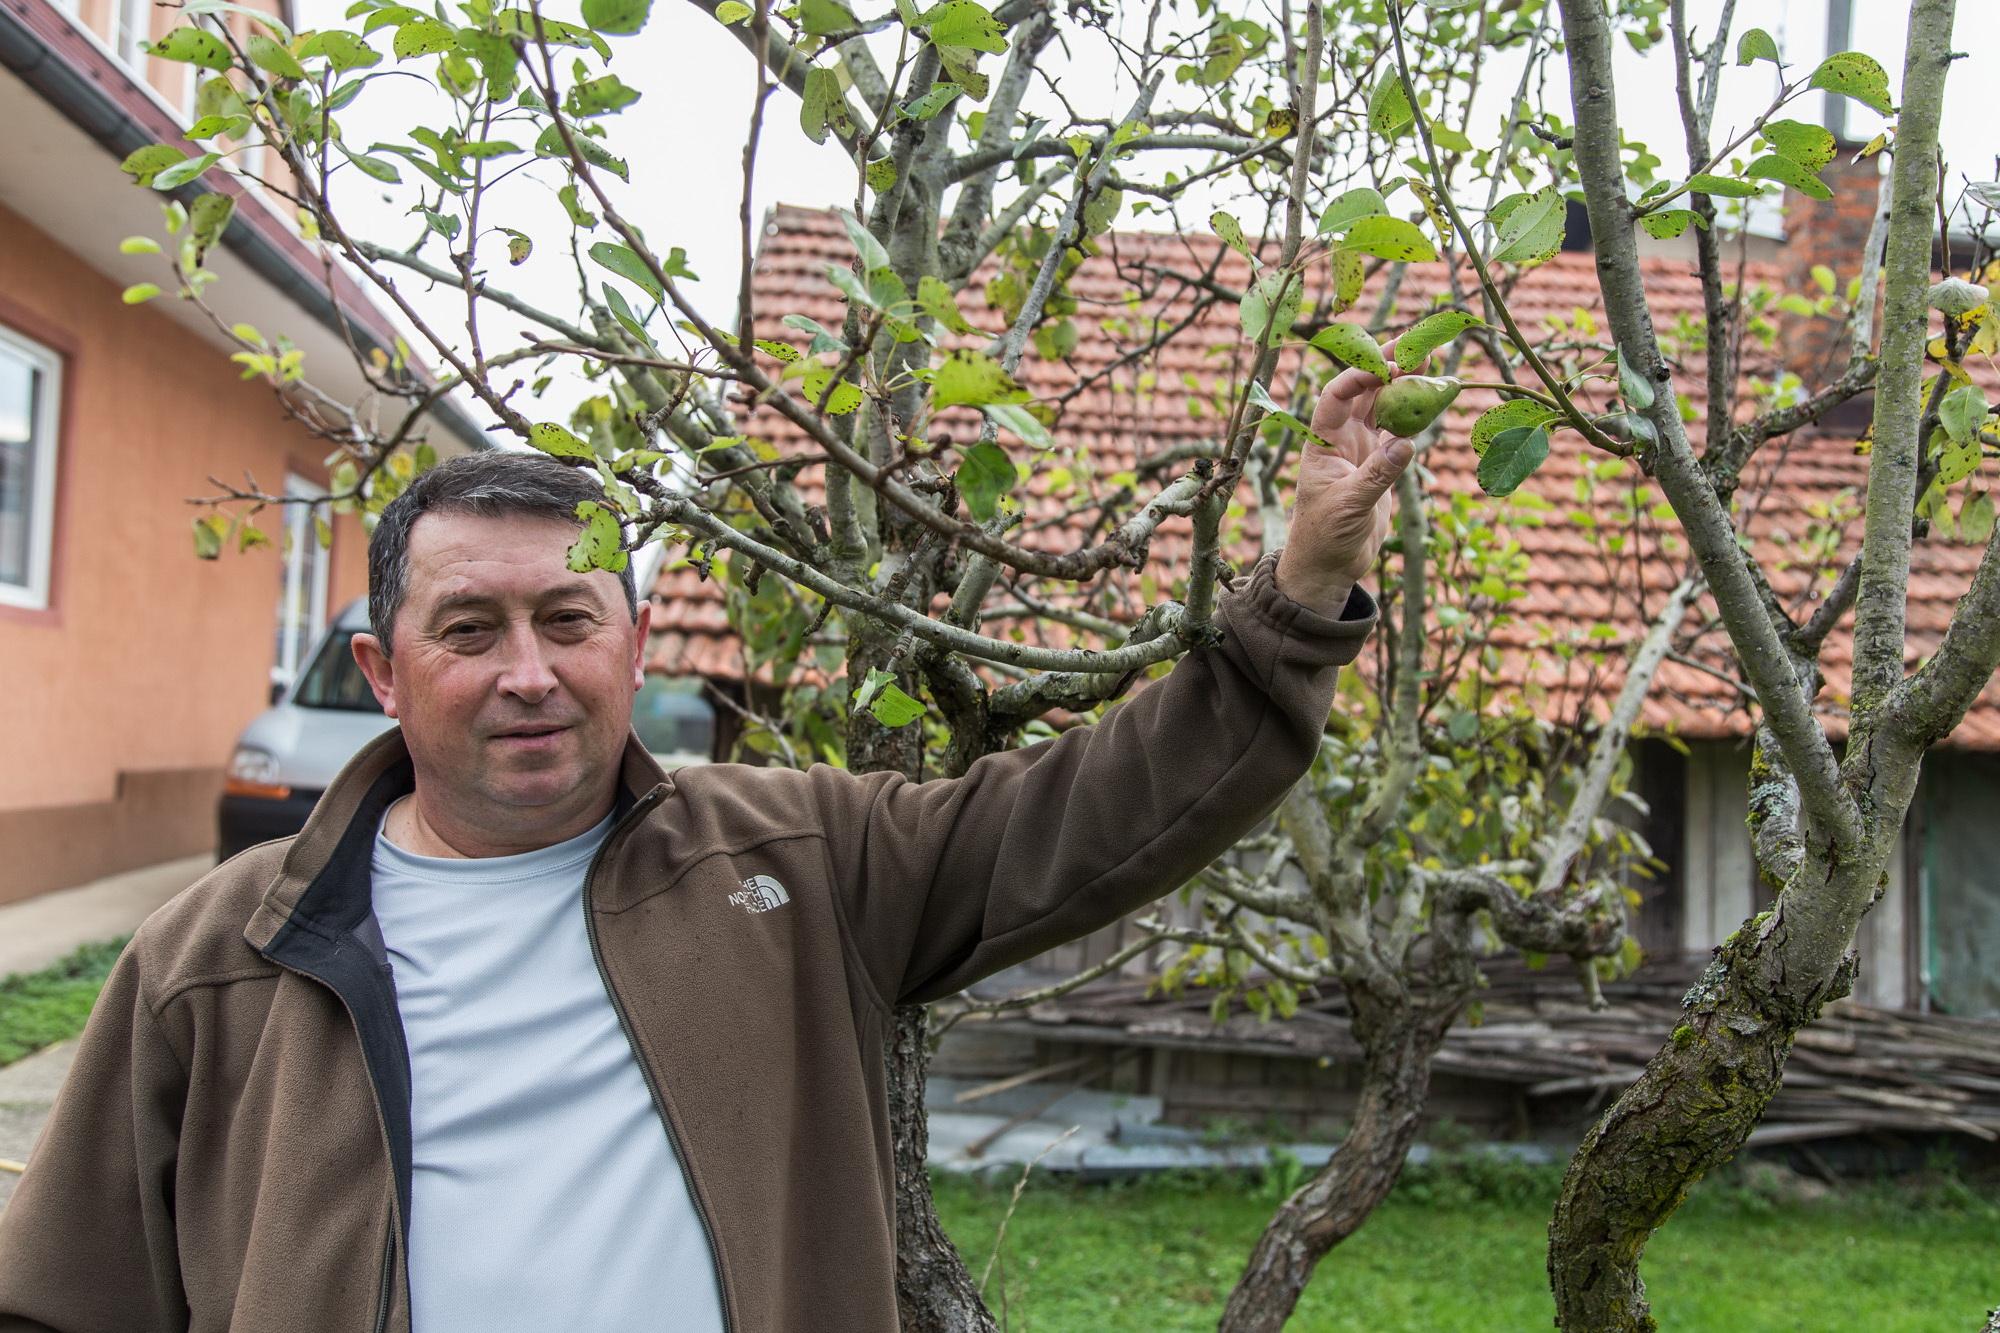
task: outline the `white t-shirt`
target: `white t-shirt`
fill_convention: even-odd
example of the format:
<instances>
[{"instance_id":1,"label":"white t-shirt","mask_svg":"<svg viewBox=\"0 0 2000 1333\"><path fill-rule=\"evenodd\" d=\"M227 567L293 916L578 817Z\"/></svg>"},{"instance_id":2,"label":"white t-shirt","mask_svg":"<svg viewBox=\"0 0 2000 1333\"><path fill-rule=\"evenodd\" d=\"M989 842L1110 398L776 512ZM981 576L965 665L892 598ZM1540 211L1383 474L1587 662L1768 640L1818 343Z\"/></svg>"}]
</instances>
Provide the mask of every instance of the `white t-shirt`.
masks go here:
<instances>
[{"instance_id":1,"label":"white t-shirt","mask_svg":"<svg viewBox=\"0 0 2000 1333\"><path fill-rule=\"evenodd\" d=\"M715 1267L705 1230L641 1071L592 957L583 904L584 875L611 826L610 818L577 838L521 855L468 860L422 857L397 847L378 831L373 854L373 904L390 959L411 1062L414 1171L408 1261L414 1333L482 1333L510 1329L721 1333L723 1318Z\"/></svg>"}]
</instances>

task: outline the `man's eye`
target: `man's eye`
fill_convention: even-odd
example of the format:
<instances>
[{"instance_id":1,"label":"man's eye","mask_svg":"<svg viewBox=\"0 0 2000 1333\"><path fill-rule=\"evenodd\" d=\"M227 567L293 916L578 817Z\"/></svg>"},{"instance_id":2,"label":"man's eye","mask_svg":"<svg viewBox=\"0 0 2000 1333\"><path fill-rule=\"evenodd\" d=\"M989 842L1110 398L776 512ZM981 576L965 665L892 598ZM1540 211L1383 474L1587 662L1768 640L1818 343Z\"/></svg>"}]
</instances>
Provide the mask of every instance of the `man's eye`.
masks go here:
<instances>
[{"instance_id":1,"label":"man's eye","mask_svg":"<svg viewBox=\"0 0 2000 1333\"><path fill-rule=\"evenodd\" d=\"M451 626L445 631L446 637L469 638L484 632L484 627L478 624L469 622Z\"/></svg>"}]
</instances>

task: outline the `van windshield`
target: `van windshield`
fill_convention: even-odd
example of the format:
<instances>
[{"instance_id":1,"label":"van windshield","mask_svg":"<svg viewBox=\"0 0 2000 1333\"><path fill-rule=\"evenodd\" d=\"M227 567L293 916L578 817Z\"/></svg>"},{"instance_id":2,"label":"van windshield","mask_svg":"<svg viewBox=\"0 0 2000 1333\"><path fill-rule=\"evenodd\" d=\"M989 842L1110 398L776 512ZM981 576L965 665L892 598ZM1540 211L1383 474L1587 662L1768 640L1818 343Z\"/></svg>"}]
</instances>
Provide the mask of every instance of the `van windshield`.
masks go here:
<instances>
[{"instance_id":1,"label":"van windshield","mask_svg":"<svg viewBox=\"0 0 2000 1333\"><path fill-rule=\"evenodd\" d=\"M337 630L329 636L293 691L290 702L301 707L374 713L381 713L380 706L351 653L350 644L354 631Z\"/></svg>"}]
</instances>

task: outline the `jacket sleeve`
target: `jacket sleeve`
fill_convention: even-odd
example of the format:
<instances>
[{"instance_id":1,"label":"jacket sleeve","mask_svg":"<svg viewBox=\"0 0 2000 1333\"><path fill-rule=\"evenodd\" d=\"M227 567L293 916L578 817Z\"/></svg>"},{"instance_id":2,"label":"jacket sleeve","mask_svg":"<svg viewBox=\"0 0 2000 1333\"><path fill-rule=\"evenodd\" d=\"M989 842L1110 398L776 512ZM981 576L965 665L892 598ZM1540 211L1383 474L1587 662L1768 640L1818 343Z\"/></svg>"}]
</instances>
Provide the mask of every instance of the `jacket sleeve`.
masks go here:
<instances>
[{"instance_id":1,"label":"jacket sleeve","mask_svg":"<svg viewBox=\"0 0 2000 1333\"><path fill-rule=\"evenodd\" d=\"M1097 929L1178 887L1265 818L1312 762L1332 704L1338 668L1354 659L1375 623L1375 604L1359 587L1337 621L1315 613L1278 591L1273 553L1217 605L1222 644L1189 652L1169 673L1096 722L1039 745L983 756L959 779L912 784L900 775L857 775L821 766L807 774L837 863L836 892L859 960L884 1003L916 1002L946 996L991 973Z\"/></svg>"},{"instance_id":2,"label":"jacket sleeve","mask_svg":"<svg viewBox=\"0 0 2000 1333\"><path fill-rule=\"evenodd\" d=\"M163 1333L188 1327L187 1305L179 1276L172 1198L178 1131L187 1088L183 1069L143 995L135 948L129 946L111 973L84 1032L75 1059L15 1192L0 1218L0 1331L58 1330L62 1333Z\"/></svg>"}]
</instances>

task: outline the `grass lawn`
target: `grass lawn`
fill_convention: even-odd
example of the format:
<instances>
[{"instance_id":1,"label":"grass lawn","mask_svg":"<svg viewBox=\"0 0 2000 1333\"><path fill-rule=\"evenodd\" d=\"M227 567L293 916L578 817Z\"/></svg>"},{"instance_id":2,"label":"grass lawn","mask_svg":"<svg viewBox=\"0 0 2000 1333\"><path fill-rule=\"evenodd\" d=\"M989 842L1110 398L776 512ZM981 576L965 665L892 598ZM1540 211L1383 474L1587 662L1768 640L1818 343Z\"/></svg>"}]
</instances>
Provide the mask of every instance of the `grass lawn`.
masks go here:
<instances>
[{"instance_id":1,"label":"grass lawn","mask_svg":"<svg viewBox=\"0 0 2000 1333\"><path fill-rule=\"evenodd\" d=\"M124 939L84 946L42 971L10 975L0 981L0 1065L11 1063L41 1048L67 1039L80 1033L110 969L124 946Z\"/></svg>"},{"instance_id":2,"label":"grass lawn","mask_svg":"<svg viewBox=\"0 0 2000 1333\"><path fill-rule=\"evenodd\" d=\"M1644 1269L1656 1316L1673 1333L1783 1333L1847 1329L1881 1333L1973 1333L2000 1294L2000 1209L1949 1177L1922 1185L1862 1186L1825 1198L1778 1197L1743 1184L1720 1183L1700 1191L1649 1247ZM1090 1187L1046 1179L1030 1185L1011 1221L985 1293L997 1312L1005 1302L1010 1333L1145 1333L1212 1329L1236 1274L1277 1197L1252 1179L1209 1175ZM1488 1333L1551 1328L1552 1310L1544 1269L1545 1229L1558 1171L1480 1163L1413 1171L1359 1233L1325 1259L1289 1328L1316 1333ZM951 1179L938 1181L938 1209L977 1279L987 1263L1012 1185Z\"/></svg>"}]
</instances>

